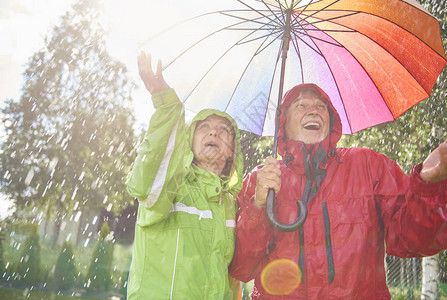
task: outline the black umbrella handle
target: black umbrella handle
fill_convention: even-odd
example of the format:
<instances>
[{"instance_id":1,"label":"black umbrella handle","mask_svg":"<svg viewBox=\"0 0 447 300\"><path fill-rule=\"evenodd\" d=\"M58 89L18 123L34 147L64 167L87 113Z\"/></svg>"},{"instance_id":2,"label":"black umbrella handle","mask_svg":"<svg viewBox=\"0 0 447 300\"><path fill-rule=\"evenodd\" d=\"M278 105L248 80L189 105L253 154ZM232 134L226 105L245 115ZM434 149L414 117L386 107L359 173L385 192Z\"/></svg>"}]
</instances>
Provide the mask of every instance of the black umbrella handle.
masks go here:
<instances>
[{"instance_id":1,"label":"black umbrella handle","mask_svg":"<svg viewBox=\"0 0 447 300\"><path fill-rule=\"evenodd\" d=\"M267 204L266 211L267 217L271 225L276 229L285 232L289 232L297 230L305 221L307 217L307 208L306 204L302 201L297 201L297 205L299 209L298 213L298 217L296 221L292 223L288 224L282 223L277 220L274 214L274 202L275 194L273 189L269 189L267 197Z\"/></svg>"}]
</instances>

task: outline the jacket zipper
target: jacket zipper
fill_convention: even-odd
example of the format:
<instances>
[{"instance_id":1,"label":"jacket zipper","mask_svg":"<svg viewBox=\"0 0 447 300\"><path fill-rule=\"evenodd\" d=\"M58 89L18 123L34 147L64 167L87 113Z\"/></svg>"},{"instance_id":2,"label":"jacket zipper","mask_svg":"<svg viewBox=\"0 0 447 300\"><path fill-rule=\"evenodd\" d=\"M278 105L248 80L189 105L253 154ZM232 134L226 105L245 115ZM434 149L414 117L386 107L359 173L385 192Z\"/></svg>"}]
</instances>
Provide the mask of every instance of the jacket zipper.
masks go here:
<instances>
[{"instance_id":1,"label":"jacket zipper","mask_svg":"<svg viewBox=\"0 0 447 300\"><path fill-rule=\"evenodd\" d=\"M333 257L333 252L331 238L330 225L330 221L326 202L322 202L322 206L324 223L325 240L326 246L327 259L328 271L328 282L329 286L333 281L335 276L335 271Z\"/></svg>"}]
</instances>

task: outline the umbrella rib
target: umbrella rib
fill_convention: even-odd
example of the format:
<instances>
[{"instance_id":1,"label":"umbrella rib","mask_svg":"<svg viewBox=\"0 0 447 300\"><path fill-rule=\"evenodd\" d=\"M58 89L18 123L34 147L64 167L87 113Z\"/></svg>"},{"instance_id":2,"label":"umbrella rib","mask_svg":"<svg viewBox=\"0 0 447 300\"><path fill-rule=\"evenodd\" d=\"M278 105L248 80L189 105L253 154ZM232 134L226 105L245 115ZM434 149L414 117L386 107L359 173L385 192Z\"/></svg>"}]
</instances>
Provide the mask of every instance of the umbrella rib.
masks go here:
<instances>
[{"instance_id":1,"label":"umbrella rib","mask_svg":"<svg viewBox=\"0 0 447 300\"><path fill-rule=\"evenodd\" d=\"M313 38L319 40L328 44L341 47L342 46L338 43L333 43L319 38L314 36L312 36L308 33L308 29L304 28L303 24L299 23L296 23L292 28L293 34L305 43L312 49L314 48L312 47L306 43L303 39L299 37L299 32L303 35L310 37L308 38ZM309 31L319 31L324 33L326 31L315 27L317 29L312 29ZM328 32L332 31L337 32L343 32L345 31L329 30L328 31ZM346 31L349 32L356 32L354 31ZM308 22L305 23L309 24Z\"/></svg>"},{"instance_id":2,"label":"umbrella rib","mask_svg":"<svg viewBox=\"0 0 447 300\"><path fill-rule=\"evenodd\" d=\"M337 82L333 73L332 69L330 65L326 59L326 57L322 56L325 61L326 61L326 65L328 66L331 75L337 88L338 93L340 97L342 105L346 115L346 117L348 121L349 131L352 132L352 129L350 119L345 106L345 102L343 101L343 97L341 93ZM318 48L319 48L316 44L314 45ZM345 49L350 53L346 48ZM320 48L319 51L321 52Z\"/></svg>"},{"instance_id":3,"label":"umbrella rib","mask_svg":"<svg viewBox=\"0 0 447 300\"><path fill-rule=\"evenodd\" d=\"M269 5L263 0L260 1L270 10L270 11L273 15L277 16L277 14L271 9L270 5ZM282 14L283 18L282 19L277 17L277 18L282 26L283 25L284 25L283 19L284 21L284 15ZM282 11L280 12L282 13Z\"/></svg>"},{"instance_id":4,"label":"umbrella rib","mask_svg":"<svg viewBox=\"0 0 447 300\"><path fill-rule=\"evenodd\" d=\"M301 54L300 49L296 40L297 39L292 39L292 43L296 53L297 53L298 58L300 62L301 69L301 73L302 83L304 83L304 73L303 62Z\"/></svg>"},{"instance_id":5,"label":"umbrella rib","mask_svg":"<svg viewBox=\"0 0 447 300\"><path fill-rule=\"evenodd\" d=\"M234 9L232 10L227 10L215 11L209 12L194 16L195 17L188 18L177 23L165 29L160 31L149 37L145 40L142 42L138 43L138 47L140 48L155 38L166 33L175 28L181 25L194 20L207 16L217 14L223 14L228 13L227 15L231 16L229 13L232 12L246 12L251 11L253 10L242 9L236 10L238 9Z\"/></svg>"},{"instance_id":6,"label":"umbrella rib","mask_svg":"<svg viewBox=\"0 0 447 300\"><path fill-rule=\"evenodd\" d=\"M319 51L315 49L314 48L314 47L307 42L297 34L295 34L295 30L292 30L293 34L294 32L293 37L294 37L300 40L305 44L311 49L317 53L318 54L322 56L324 55ZM312 38L308 35L305 36L309 36L307 37Z\"/></svg>"},{"instance_id":7,"label":"umbrella rib","mask_svg":"<svg viewBox=\"0 0 447 300\"><path fill-rule=\"evenodd\" d=\"M356 33L359 31L354 30L350 29L352 30L343 30L329 29L325 29L323 30L318 28L312 29L313 28L304 29L307 31L312 31L310 32L314 31L327 32L337 32L352 33Z\"/></svg>"},{"instance_id":8,"label":"umbrella rib","mask_svg":"<svg viewBox=\"0 0 447 300\"><path fill-rule=\"evenodd\" d=\"M212 11L214 12L210 12L198 15L181 21L165 29L160 31L161 32L156 33L148 38L142 42L138 44L139 48L143 47L146 44L153 39L159 36L164 34L169 31L183 24L191 21L209 15L218 14L222 13L219 11Z\"/></svg>"},{"instance_id":9,"label":"umbrella rib","mask_svg":"<svg viewBox=\"0 0 447 300\"><path fill-rule=\"evenodd\" d=\"M281 9L279 10L284 11L284 9L288 9L282 5L278 0L274 1L278 4L277 5L265 3L265 1L263 0L255 0L258 2L262 2L267 6L271 6L276 8L277 9Z\"/></svg>"},{"instance_id":10,"label":"umbrella rib","mask_svg":"<svg viewBox=\"0 0 447 300\"><path fill-rule=\"evenodd\" d=\"M252 32L248 35L243 38L236 43L237 45L241 45L268 37L276 35L279 31L280 33L282 29L276 28L278 29L273 29L268 27L270 23L263 23L261 27L257 28L247 29L249 28L230 28L226 30L251 30ZM267 34L251 39L247 40L244 40L249 36L255 33L256 32L261 31L263 30L269 30L270 32L271 33ZM263 27L267 27L268 28L263 28Z\"/></svg>"},{"instance_id":11,"label":"umbrella rib","mask_svg":"<svg viewBox=\"0 0 447 300\"><path fill-rule=\"evenodd\" d=\"M309 18L322 11L335 4L341 0L335 0L335 1L320 9L315 11L316 12L312 13L301 20L305 21L308 17ZM297 21L295 17L294 16L294 21Z\"/></svg>"},{"instance_id":12,"label":"umbrella rib","mask_svg":"<svg viewBox=\"0 0 447 300\"><path fill-rule=\"evenodd\" d=\"M238 0L236 0L240 3L244 5L250 9L252 11L257 13L273 22L274 22L276 21L272 19L266 15L262 13L261 12L261 11L255 9L249 5L244 2L245 1Z\"/></svg>"},{"instance_id":13,"label":"umbrella rib","mask_svg":"<svg viewBox=\"0 0 447 300\"><path fill-rule=\"evenodd\" d=\"M313 1L311 0L310 2L306 4L304 8L301 10L300 11L295 17L294 15L294 21L298 18L299 18L303 11L305 11L309 5L313 3ZM294 6L293 8L295 8L299 3L298 1Z\"/></svg>"},{"instance_id":14,"label":"umbrella rib","mask_svg":"<svg viewBox=\"0 0 447 300\"><path fill-rule=\"evenodd\" d=\"M186 102L190 96L200 84L206 76L214 67L226 54L236 46L238 45L238 43L254 33L256 31L253 31L245 36L235 43L228 48L213 64L205 73L197 83L191 91L185 98L184 102Z\"/></svg>"},{"instance_id":15,"label":"umbrella rib","mask_svg":"<svg viewBox=\"0 0 447 300\"><path fill-rule=\"evenodd\" d=\"M369 74L362 64L358 60L348 49L341 44L337 45L343 48L351 55L354 60L356 60L359 65L365 72L365 73L369 75ZM352 132L352 129L348 114L343 99L341 99L343 104L344 110L345 110L348 121L350 132ZM332 76L339 92L340 97L342 98L337 82L336 82L329 64L324 56L323 57L323 58L326 62L328 66L331 71ZM381 92L378 88L376 84L372 79L370 76L372 82L376 88L378 92L381 96L383 100L384 98ZM386 106L389 110L390 114L394 116L390 108L386 102L385 101ZM364 34L355 30L351 28L353 31L358 33L364 35ZM312 39L318 39L315 37L313 37L309 35L307 36ZM374 42L376 41L372 40L374 43L383 48L383 46L379 44L378 44ZM316 44L314 45L318 48L319 48Z\"/></svg>"},{"instance_id":16,"label":"umbrella rib","mask_svg":"<svg viewBox=\"0 0 447 300\"><path fill-rule=\"evenodd\" d=\"M258 54L262 52L275 41L275 39L271 39L273 40L266 46L259 51Z\"/></svg>"},{"instance_id":17,"label":"umbrella rib","mask_svg":"<svg viewBox=\"0 0 447 300\"><path fill-rule=\"evenodd\" d=\"M235 23L219 29L203 37L191 45L174 58L168 63L164 66L163 65L163 70L167 69L170 65L172 65L175 61L181 57L187 52L194 47L211 36L225 30L227 30L232 27L235 26L248 22L249 21L240 21L242 22ZM253 32L251 33L243 38L243 39L252 34ZM265 24L262 25L265 26Z\"/></svg>"},{"instance_id":18,"label":"umbrella rib","mask_svg":"<svg viewBox=\"0 0 447 300\"><path fill-rule=\"evenodd\" d=\"M244 76L249 67L253 60L255 56L259 54L259 53L263 51L259 51L261 48L264 49L271 45L274 41L270 42L267 46L263 47L262 47L267 40L268 38L268 36L267 36L252 56L251 58L244 69L244 70L239 78L239 79L231 95L230 100L226 106L224 111L227 111L228 108L233 101L234 99L234 95Z\"/></svg>"},{"instance_id":19,"label":"umbrella rib","mask_svg":"<svg viewBox=\"0 0 447 300\"><path fill-rule=\"evenodd\" d=\"M241 41L236 44L240 45L245 44L250 42L262 39L266 37L269 37L274 35L279 32L280 32L280 30L276 30L276 32L274 32L267 34L263 35L259 37L254 38L249 40Z\"/></svg>"},{"instance_id":20,"label":"umbrella rib","mask_svg":"<svg viewBox=\"0 0 447 300\"><path fill-rule=\"evenodd\" d=\"M322 30L317 27L314 29L302 29L305 31L311 31L332 32L348 32L357 33L368 38L377 45L385 50L397 60L397 58L386 50L383 46L363 33L348 26L335 23L336 24L344 27L350 29L345 31L343 30ZM315 24L321 22L329 21L362 13L367 14L363 12L356 11L342 16L335 17L327 20L320 19L320 20L312 23L308 22L308 24L314 25ZM390 20L374 14L371 15L384 20L391 23L405 31L408 32L408 30L402 27L394 22ZM440 57L445 60L441 55L423 41L416 36L415 37L429 48ZM317 37L306 34L309 38L318 39ZM349 51L345 47L340 44L335 46L344 47L349 53ZM335 44L322 40L322 41L333 45ZM409 73L411 77L414 78L413 74ZM429 91L424 90L429 96ZM331 36L332 39L336 40L335 38ZM391 114L392 114L391 110L388 108ZM362 65L362 68L366 71Z\"/></svg>"},{"instance_id":21,"label":"umbrella rib","mask_svg":"<svg viewBox=\"0 0 447 300\"><path fill-rule=\"evenodd\" d=\"M262 52L272 44L275 42L275 39L271 39L273 40L270 42L264 47L260 50L256 52L256 55L260 54Z\"/></svg>"},{"instance_id":22,"label":"umbrella rib","mask_svg":"<svg viewBox=\"0 0 447 300\"><path fill-rule=\"evenodd\" d=\"M267 23L259 21L256 21L265 17L261 16L256 18L251 19L236 15L227 13L226 11L222 11L224 12L220 12L220 14L231 17L236 18L240 20L244 20L248 22L251 22L260 24L264 25ZM273 22L270 18L267 18ZM276 21L275 23L277 23Z\"/></svg>"},{"instance_id":23,"label":"umbrella rib","mask_svg":"<svg viewBox=\"0 0 447 300\"><path fill-rule=\"evenodd\" d=\"M332 17L333 18L324 19L316 17L315 18L319 20L317 21L312 22L308 22L306 23L314 25L316 24L324 22L331 22L331 21L343 18L352 16L361 13L358 11L356 11L354 12L340 16ZM338 22L337 24L339 25Z\"/></svg>"}]
</instances>

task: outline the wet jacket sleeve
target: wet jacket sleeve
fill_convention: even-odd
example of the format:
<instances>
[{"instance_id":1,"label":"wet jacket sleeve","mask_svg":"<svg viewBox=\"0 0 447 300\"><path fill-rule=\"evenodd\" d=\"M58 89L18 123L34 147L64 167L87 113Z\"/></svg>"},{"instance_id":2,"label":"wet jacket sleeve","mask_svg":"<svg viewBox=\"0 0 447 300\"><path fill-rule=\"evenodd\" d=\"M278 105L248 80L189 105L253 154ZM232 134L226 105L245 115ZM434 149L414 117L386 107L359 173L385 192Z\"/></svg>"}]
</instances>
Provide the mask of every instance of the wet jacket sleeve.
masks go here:
<instances>
[{"instance_id":1,"label":"wet jacket sleeve","mask_svg":"<svg viewBox=\"0 0 447 300\"><path fill-rule=\"evenodd\" d=\"M401 257L410 257L431 256L447 248L447 193L446 188L447 180L436 183L423 182L420 176L421 164L414 166L409 178L403 173L398 165L384 156L379 156L378 163L372 170L377 179L375 190L376 201L379 205L385 231L386 250L388 254Z\"/></svg>"},{"instance_id":2,"label":"wet jacket sleeve","mask_svg":"<svg viewBox=\"0 0 447 300\"><path fill-rule=\"evenodd\" d=\"M254 278L258 272L262 269L266 261L267 257L268 246L272 236L272 230L267 219L265 209L260 209L252 204L255 196L256 180L256 171L253 171L245 178L242 189L237 198L239 206L236 219L237 220L235 232L236 236L235 250L232 262L229 268L231 276L246 283Z\"/></svg>"},{"instance_id":3,"label":"wet jacket sleeve","mask_svg":"<svg viewBox=\"0 0 447 300\"><path fill-rule=\"evenodd\" d=\"M139 200L140 207L145 207L145 214L139 214L138 225L145 226L153 224L165 218L168 214L177 191L184 178L184 169L183 159L185 151L185 127L183 103L182 104L172 88L152 95L153 106L157 109L151 118L149 126L144 138L137 151L137 156L132 169L127 178L126 182L128 193Z\"/></svg>"}]
</instances>

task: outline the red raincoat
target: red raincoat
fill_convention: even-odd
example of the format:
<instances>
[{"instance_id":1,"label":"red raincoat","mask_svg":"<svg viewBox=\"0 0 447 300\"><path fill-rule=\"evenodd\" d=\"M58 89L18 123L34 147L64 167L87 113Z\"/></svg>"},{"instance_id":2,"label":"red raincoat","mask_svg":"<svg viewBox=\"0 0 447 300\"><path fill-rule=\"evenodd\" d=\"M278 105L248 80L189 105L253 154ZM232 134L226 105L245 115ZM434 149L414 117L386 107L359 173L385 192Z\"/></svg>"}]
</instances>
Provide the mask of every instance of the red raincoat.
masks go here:
<instances>
[{"instance_id":1,"label":"red raincoat","mask_svg":"<svg viewBox=\"0 0 447 300\"><path fill-rule=\"evenodd\" d=\"M282 232L272 228L266 217L265 209L259 209L252 204L255 194L257 170L253 171L245 178L243 188L238 197L239 207L236 230L236 250L230 269L232 277L246 282L254 278L255 284L252 299L391 299L386 282L384 262L385 253L401 257L429 256L447 248L447 202L446 181L435 183L424 183L419 174L422 165L414 166L410 176L405 175L396 163L385 156L368 149L356 148L335 148L341 136L341 122L327 95L315 85L310 85L320 91L328 104L331 116L332 129L329 136L319 144L309 145L287 139L284 135L285 109L296 98L303 84L288 92L283 99L278 146L278 151L283 159L281 163L281 189L275 201L275 216L281 223L291 223L297 219L297 200L302 200L306 179L311 184L307 219L301 229L291 232ZM260 282L261 271L270 262L280 258L287 258L297 263L303 274L301 282L293 292L284 296L274 296L267 293ZM310 156L308 167L304 162L303 156Z\"/></svg>"}]
</instances>

